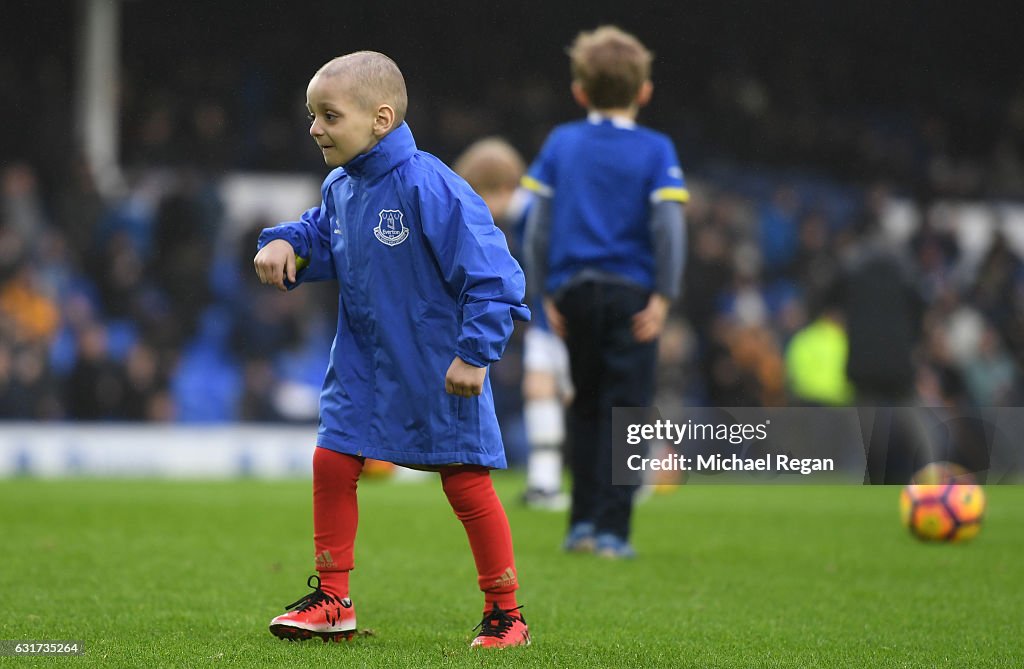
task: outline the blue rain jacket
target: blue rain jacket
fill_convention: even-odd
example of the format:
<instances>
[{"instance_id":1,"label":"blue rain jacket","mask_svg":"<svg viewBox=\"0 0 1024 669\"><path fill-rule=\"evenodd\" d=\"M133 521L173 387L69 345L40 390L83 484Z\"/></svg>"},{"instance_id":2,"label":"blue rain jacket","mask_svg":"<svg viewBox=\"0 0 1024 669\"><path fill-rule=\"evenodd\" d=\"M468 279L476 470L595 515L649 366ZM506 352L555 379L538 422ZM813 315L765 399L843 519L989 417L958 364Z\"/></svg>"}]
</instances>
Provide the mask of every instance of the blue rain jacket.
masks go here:
<instances>
[{"instance_id":1,"label":"blue rain jacket","mask_svg":"<svg viewBox=\"0 0 1024 669\"><path fill-rule=\"evenodd\" d=\"M340 287L338 327L321 395L318 445L340 452L411 465L476 464L499 468L507 466L488 378L481 396L467 399L445 393L445 373L455 357L482 368L499 359L513 330L513 320L529 320L530 312L523 303L525 284L523 272L510 253L503 233L495 226L485 204L464 181L431 154L418 150L409 127L404 122L369 151L330 173L322 185L322 202L295 221L262 230L259 249L274 239L286 239L307 263L296 275L297 283L336 279Z\"/></svg>"}]
</instances>

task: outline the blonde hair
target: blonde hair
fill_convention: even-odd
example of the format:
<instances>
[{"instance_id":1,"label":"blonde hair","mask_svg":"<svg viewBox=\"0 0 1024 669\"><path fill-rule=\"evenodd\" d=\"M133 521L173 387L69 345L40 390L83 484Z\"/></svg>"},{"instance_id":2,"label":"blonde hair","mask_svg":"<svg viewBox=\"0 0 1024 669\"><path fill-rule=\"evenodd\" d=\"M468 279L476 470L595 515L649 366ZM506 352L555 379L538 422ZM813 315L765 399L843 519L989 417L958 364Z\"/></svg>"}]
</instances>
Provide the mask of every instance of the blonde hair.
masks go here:
<instances>
[{"instance_id":1,"label":"blonde hair","mask_svg":"<svg viewBox=\"0 0 1024 669\"><path fill-rule=\"evenodd\" d=\"M505 190L514 190L518 185L525 170L525 163L518 151L506 141L498 137L489 137L474 142L457 158L453 165L453 170L465 179L477 193Z\"/></svg>"},{"instance_id":2,"label":"blonde hair","mask_svg":"<svg viewBox=\"0 0 1024 669\"><path fill-rule=\"evenodd\" d=\"M641 87L650 77L653 54L634 36L613 25L606 25L589 32L581 32L568 50L573 78L581 85L592 106L598 109L608 109L626 107L633 104Z\"/></svg>"},{"instance_id":3,"label":"blonde hair","mask_svg":"<svg viewBox=\"0 0 1024 669\"><path fill-rule=\"evenodd\" d=\"M318 70L317 75L328 77L340 76L344 77L349 86L349 91L355 102L366 109L375 110L378 105L386 104L394 108L396 119L394 124L399 125L405 118L408 104L408 97L404 78L396 63L386 55L373 51L359 51L334 58L325 64Z\"/></svg>"}]
</instances>

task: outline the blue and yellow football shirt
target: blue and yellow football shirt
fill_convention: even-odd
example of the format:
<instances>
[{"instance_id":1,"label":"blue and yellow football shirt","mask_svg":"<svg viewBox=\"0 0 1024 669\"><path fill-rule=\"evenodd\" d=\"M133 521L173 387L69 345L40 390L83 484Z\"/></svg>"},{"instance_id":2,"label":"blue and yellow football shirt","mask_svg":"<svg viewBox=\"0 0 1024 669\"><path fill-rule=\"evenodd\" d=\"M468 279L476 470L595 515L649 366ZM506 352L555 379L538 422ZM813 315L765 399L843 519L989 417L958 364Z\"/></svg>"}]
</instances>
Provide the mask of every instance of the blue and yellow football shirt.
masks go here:
<instances>
[{"instance_id":1,"label":"blue and yellow football shirt","mask_svg":"<svg viewBox=\"0 0 1024 669\"><path fill-rule=\"evenodd\" d=\"M585 268L616 275L652 290L655 278L654 255L649 225L650 208L653 203L664 201L688 202L689 196L673 143L666 135L620 118L607 118L592 112L587 119L561 125L554 129L523 180L523 185L543 197L551 197L551 216L546 293L553 293Z\"/></svg>"}]
</instances>

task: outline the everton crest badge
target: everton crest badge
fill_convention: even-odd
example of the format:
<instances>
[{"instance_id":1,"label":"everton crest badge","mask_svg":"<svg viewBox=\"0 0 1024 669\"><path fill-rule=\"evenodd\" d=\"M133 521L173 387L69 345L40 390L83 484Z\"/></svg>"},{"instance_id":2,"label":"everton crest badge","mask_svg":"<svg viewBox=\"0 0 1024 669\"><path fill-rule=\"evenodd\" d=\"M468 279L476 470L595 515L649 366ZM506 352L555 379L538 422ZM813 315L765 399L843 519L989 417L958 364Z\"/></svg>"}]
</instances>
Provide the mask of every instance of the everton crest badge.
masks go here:
<instances>
[{"instance_id":1,"label":"everton crest badge","mask_svg":"<svg viewBox=\"0 0 1024 669\"><path fill-rule=\"evenodd\" d=\"M380 211L379 216L379 222L374 231L376 238L382 243L389 246L394 246L399 244L406 240L409 235L409 228L405 226L403 213L399 210L389 210L385 209Z\"/></svg>"}]
</instances>

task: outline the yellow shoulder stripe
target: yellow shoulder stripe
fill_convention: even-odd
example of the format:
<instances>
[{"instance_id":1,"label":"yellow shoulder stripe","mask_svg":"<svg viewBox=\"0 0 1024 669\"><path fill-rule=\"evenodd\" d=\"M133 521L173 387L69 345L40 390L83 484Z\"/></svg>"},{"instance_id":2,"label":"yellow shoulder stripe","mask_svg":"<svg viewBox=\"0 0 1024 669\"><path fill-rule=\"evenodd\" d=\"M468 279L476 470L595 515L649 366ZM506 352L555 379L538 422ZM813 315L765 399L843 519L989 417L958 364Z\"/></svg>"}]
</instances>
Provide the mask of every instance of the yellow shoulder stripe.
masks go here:
<instances>
[{"instance_id":1,"label":"yellow shoulder stripe","mask_svg":"<svg viewBox=\"0 0 1024 669\"><path fill-rule=\"evenodd\" d=\"M664 187L654 191L651 195L651 202L668 201L675 201L683 203L687 203L690 198L689 192L686 188L678 187Z\"/></svg>"},{"instance_id":2,"label":"yellow shoulder stripe","mask_svg":"<svg viewBox=\"0 0 1024 669\"><path fill-rule=\"evenodd\" d=\"M524 175L521 179L521 185L526 189L544 196L550 196L554 193L551 187L528 175Z\"/></svg>"}]
</instances>

